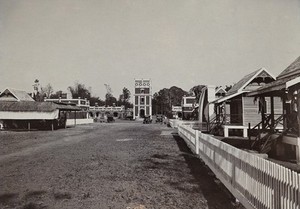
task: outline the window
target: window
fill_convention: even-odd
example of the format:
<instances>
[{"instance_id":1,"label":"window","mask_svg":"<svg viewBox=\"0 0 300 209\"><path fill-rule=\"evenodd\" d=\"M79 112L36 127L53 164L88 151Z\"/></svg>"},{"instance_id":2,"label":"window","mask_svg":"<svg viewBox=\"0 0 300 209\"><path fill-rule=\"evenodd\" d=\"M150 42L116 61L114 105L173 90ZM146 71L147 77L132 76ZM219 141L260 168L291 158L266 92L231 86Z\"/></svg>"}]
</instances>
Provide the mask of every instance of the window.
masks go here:
<instances>
[{"instance_id":1,"label":"window","mask_svg":"<svg viewBox=\"0 0 300 209\"><path fill-rule=\"evenodd\" d=\"M140 104L144 104L145 100L142 96L140 99Z\"/></svg>"},{"instance_id":2,"label":"window","mask_svg":"<svg viewBox=\"0 0 300 209\"><path fill-rule=\"evenodd\" d=\"M196 99L192 99L188 98L186 100L186 104L193 104L195 100Z\"/></svg>"}]
</instances>

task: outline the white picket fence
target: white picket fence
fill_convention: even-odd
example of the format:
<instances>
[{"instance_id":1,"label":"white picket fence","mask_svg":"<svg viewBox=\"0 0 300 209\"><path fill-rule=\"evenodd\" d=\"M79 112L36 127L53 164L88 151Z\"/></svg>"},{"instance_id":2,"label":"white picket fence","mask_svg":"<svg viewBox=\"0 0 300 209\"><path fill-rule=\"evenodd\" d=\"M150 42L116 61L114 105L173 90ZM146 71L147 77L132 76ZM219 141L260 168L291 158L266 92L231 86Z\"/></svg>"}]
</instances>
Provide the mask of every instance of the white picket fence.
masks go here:
<instances>
[{"instance_id":1,"label":"white picket fence","mask_svg":"<svg viewBox=\"0 0 300 209\"><path fill-rule=\"evenodd\" d=\"M169 119L169 123L172 128L178 128L179 125L191 125L196 124L199 122L197 121L190 121L175 119Z\"/></svg>"},{"instance_id":2,"label":"white picket fence","mask_svg":"<svg viewBox=\"0 0 300 209\"><path fill-rule=\"evenodd\" d=\"M191 128L191 126L185 125L178 125L178 132L181 138L183 138L192 151L198 155L209 167L214 172L216 176L239 201L248 209L300 209L300 174L248 152L241 150L223 142L209 135L200 132Z\"/></svg>"}]
</instances>

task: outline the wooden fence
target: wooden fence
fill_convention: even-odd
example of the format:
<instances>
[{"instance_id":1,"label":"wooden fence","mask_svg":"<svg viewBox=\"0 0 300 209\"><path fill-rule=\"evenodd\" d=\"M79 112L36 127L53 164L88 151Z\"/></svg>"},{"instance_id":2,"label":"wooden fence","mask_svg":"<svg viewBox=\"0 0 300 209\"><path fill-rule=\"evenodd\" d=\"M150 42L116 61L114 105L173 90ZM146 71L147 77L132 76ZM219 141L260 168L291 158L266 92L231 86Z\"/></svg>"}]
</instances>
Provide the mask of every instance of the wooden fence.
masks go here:
<instances>
[{"instance_id":1,"label":"wooden fence","mask_svg":"<svg viewBox=\"0 0 300 209\"><path fill-rule=\"evenodd\" d=\"M248 152L236 148L217 139L210 135L204 134L199 131L195 130L189 125L178 125L178 132L181 138L183 138L192 151L196 154L204 161L215 174L216 176L239 201L248 209L300 209L300 174Z\"/></svg>"},{"instance_id":2,"label":"wooden fence","mask_svg":"<svg viewBox=\"0 0 300 209\"><path fill-rule=\"evenodd\" d=\"M191 125L198 124L198 121L193 121L181 120L175 119L171 119L170 118L169 123L172 128L178 128L179 125Z\"/></svg>"}]
</instances>

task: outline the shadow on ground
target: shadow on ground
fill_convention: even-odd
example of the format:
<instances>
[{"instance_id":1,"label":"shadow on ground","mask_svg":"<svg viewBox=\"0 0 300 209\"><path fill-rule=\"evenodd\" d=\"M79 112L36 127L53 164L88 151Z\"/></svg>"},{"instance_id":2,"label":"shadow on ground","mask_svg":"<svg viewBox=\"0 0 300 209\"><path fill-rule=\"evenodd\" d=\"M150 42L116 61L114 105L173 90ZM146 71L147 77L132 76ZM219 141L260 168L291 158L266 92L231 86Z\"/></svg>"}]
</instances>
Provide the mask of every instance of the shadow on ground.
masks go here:
<instances>
[{"instance_id":1,"label":"shadow on ground","mask_svg":"<svg viewBox=\"0 0 300 209\"><path fill-rule=\"evenodd\" d=\"M177 134L173 134L173 136L182 154L181 154L184 158L191 173L194 178L194 183L198 185L198 188L202 193L206 200L209 209L221 208L231 209L229 208L236 209L245 209L241 204L235 204L235 198L217 178L216 180L214 173L207 167L203 161L194 154L191 151L182 138Z\"/></svg>"}]
</instances>

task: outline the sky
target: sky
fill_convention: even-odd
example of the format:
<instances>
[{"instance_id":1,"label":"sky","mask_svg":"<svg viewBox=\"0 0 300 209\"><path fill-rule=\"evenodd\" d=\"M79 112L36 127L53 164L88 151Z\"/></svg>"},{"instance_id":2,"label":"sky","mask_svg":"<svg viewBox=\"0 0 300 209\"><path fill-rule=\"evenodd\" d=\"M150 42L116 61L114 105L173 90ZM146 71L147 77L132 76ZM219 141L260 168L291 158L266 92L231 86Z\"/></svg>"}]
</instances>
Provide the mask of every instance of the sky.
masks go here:
<instances>
[{"instance_id":1,"label":"sky","mask_svg":"<svg viewBox=\"0 0 300 209\"><path fill-rule=\"evenodd\" d=\"M166 0L32 0L0 0L0 91L7 87L25 90L32 93L34 80L39 78L41 86L46 86L49 82L56 91L60 90L64 91L76 81L84 84L92 89L92 94L103 99L106 92L105 84L109 84L114 94L117 98L125 86L133 93L134 78L152 78L153 93L163 88L168 88L175 85L187 90L196 85L229 85L237 82L244 76L264 66L275 77L297 58L300 54L300 0Z\"/></svg>"}]
</instances>

